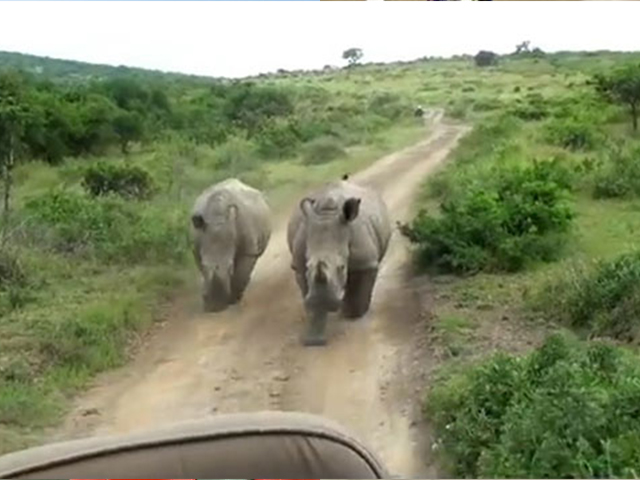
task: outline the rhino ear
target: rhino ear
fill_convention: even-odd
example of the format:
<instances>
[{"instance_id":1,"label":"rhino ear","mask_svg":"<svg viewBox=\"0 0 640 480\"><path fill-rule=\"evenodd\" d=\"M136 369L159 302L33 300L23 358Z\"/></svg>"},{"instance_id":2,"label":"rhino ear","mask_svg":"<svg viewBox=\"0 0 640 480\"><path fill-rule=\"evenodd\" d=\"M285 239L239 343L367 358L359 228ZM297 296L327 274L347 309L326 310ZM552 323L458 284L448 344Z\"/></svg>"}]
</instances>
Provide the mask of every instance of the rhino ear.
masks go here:
<instances>
[{"instance_id":1,"label":"rhino ear","mask_svg":"<svg viewBox=\"0 0 640 480\"><path fill-rule=\"evenodd\" d=\"M350 198L344 203L343 210L343 219L345 223L351 222L358 216L361 200L360 198Z\"/></svg>"},{"instance_id":2,"label":"rhino ear","mask_svg":"<svg viewBox=\"0 0 640 480\"><path fill-rule=\"evenodd\" d=\"M206 223L202 215L198 213L192 215L191 219L193 227L199 230L204 230L206 226Z\"/></svg>"},{"instance_id":3,"label":"rhino ear","mask_svg":"<svg viewBox=\"0 0 640 480\"><path fill-rule=\"evenodd\" d=\"M234 221L237 217L238 210L237 205L233 204L232 204L228 206L227 211L227 219L230 221Z\"/></svg>"},{"instance_id":4,"label":"rhino ear","mask_svg":"<svg viewBox=\"0 0 640 480\"><path fill-rule=\"evenodd\" d=\"M315 202L315 200L311 198L307 197L303 199L302 199L299 206L303 214L308 217L312 215L313 213L313 206Z\"/></svg>"}]
</instances>

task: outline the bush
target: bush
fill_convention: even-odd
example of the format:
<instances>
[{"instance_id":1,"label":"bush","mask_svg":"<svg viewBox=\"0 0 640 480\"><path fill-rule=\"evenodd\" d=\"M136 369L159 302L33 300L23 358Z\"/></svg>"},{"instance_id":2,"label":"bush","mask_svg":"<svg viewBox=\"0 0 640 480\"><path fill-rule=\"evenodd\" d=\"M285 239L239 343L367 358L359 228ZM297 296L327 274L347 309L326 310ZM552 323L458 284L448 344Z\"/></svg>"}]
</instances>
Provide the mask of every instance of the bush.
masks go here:
<instances>
[{"instance_id":1,"label":"bush","mask_svg":"<svg viewBox=\"0 0 640 480\"><path fill-rule=\"evenodd\" d=\"M640 196L640 146L631 147L614 144L608 147L606 158L595 173L593 194L595 198L609 198L636 197Z\"/></svg>"},{"instance_id":2,"label":"bush","mask_svg":"<svg viewBox=\"0 0 640 480\"><path fill-rule=\"evenodd\" d=\"M326 163L338 158L346 156L346 153L338 139L331 137L320 137L308 143L305 147L303 158L303 163L307 165L313 165Z\"/></svg>"},{"instance_id":3,"label":"bush","mask_svg":"<svg viewBox=\"0 0 640 480\"><path fill-rule=\"evenodd\" d=\"M441 205L441 217L432 217L422 210L411 224L402 228L402 232L414 243L419 245L420 261L424 267L432 266L453 272L502 271L514 271L522 269L528 261L537 260L549 261L555 257L564 242L562 234L569 228L573 214L566 201L566 184L561 169L552 162L535 162L530 166L494 167L489 175L494 178L494 183L471 184L444 201Z\"/></svg>"},{"instance_id":4,"label":"bush","mask_svg":"<svg viewBox=\"0 0 640 480\"><path fill-rule=\"evenodd\" d=\"M300 145L301 141L299 134L293 123L289 121L273 121L261 129L255 137L258 152L262 157L272 159L278 159L293 156Z\"/></svg>"},{"instance_id":5,"label":"bush","mask_svg":"<svg viewBox=\"0 0 640 480\"><path fill-rule=\"evenodd\" d=\"M33 241L40 243L47 242L49 247L61 252L80 255L94 255L105 261L117 261L127 263L162 262L177 261L182 259L186 250L186 236L184 232L184 220L181 215L166 208L146 208L142 211L134 204L115 197L93 198L71 191L59 190L50 192L30 200L26 205L26 212L30 217Z\"/></svg>"},{"instance_id":6,"label":"bush","mask_svg":"<svg viewBox=\"0 0 640 480\"><path fill-rule=\"evenodd\" d=\"M435 425L440 443L458 478L633 478L640 469L640 382L640 363L636 356L603 342L582 343L569 336L557 334L548 338L542 346L527 356L521 358L500 354L467 372L439 381L427 397L426 412Z\"/></svg>"},{"instance_id":7,"label":"bush","mask_svg":"<svg viewBox=\"0 0 640 480\"><path fill-rule=\"evenodd\" d=\"M553 119L547 126L547 137L550 142L556 145L573 150L588 150L592 149L602 141L602 137L592 125L583 120L574 117L563 119Z\"/></svg>"},{"instance_id":8,"label":"bush","mask_svg":"<svg viewBox=\"0 0 640 480\"><path fill-rule=\"evenodd\" d=\"M512 115L523 120L530 121L535 121L545 119L549 114L549 108L544 98L539 94L529 93L523 101L519 99L514 107L512 107L510 111Z\"/></svg>"},{"instance_id":9,"label":"bush","mask_svg":"<svg viewBox=\"0 0 640 480\"><path fill-rule=\"evenodd\" d=\"M573 268L561 279L552 281L543 287L533 300L533 308L546 314L552 315L562 322L570 326L593 336L609 336L621 340L638 341L640 329L640 252L632 252L610 261L602 261L590 269L583 265Z\"/></svg>"},{"instance_id":10,"label":"bush","mask_svg":"<svg viewBox=\"0 0 640 480\"><path fill-rule=\"evenodd\" d=\"M248 170L257 163L257 153L255 145L250 141L241 137L232 137L215 149L216 166L227 171L232 175L236 175L240 172Z\"/></svg>"},{"instance_id":11,"label":"bush","mask_svg":"<svg viewBox=\"0 0 640 480\"><path fill-rule=\"evenodd\" d=\"M148 198L153 191L153 183L150 174L145 170L137 166L132 165L114 164L101 162L87 168L83 174L82 184L86 191L92 195L97 197L114 193L127 198L135 198L139 199Z\"/></svg>"},{"instance_id":12,"label":"bush","mask_svg":"<svg viewBox=\"0 0 640 480\"><path fill-rule=\"evenodd\" d=\"M411 107L401 100L400 96L389 93L378 93L369 101L369 110L376 115L380 116L389 120L397 120L402 117L406 117L412 111Z\"/></svg>"}]
</instances>

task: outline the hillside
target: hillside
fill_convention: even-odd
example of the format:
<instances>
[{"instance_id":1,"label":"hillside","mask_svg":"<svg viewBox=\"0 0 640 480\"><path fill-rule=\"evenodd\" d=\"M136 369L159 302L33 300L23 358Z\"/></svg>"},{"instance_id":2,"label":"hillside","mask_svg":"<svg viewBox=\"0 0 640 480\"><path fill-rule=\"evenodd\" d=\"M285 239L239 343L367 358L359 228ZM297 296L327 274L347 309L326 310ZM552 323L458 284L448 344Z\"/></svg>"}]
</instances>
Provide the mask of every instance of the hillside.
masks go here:
<instances>
[{"instance_id":1,"label":"hillside","mask_svg":"<svg viewBox=\"0 0 640 480\"><path fill-rule=\"evenodd\" d=\"M20 53L0 51L0 68L14 68L33 75L50 80L82 82L92 80L102 80L125 76L151 79L161 77L168 79L187 79L203 81L211 81L210 77L183 74L179 73L165 72L125 66L112 66L38 56Z\"/></svg>"}]
</instances>

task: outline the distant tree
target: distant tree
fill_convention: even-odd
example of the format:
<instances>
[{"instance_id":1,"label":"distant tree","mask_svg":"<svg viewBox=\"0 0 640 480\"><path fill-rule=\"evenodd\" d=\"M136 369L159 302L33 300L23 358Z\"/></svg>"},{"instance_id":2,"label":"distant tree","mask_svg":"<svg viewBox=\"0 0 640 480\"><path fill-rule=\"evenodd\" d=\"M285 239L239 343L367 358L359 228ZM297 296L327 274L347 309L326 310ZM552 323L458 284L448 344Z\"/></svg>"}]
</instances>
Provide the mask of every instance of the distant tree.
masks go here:
<instances>
[{"instance_id":1,"label":"distant tree","mask_svg":"<svg viewBox=\"0 0 640 480\"><path fill-rule=\"evenodd\" d=\"M545 54L543 50L537 47L535 47L535 48L531 50L531 56L535 58L541 58L545 56Z\"/></svg>"},{"instance_id":2,"label":"distant tree","mask_svg":"<svg viewBox=\"0 0 640 480\"><path fill-rule=\"evenodd\" d=\"M629 110L631 117L634 131L638 131L638 117L640 114L640 63L638 64L632 64L622 67L608 75L599 74L595 76L594 82L596 90L599 93L607 100L626 106Z\"/></svg>"},{"instance_id":3,"label":"distant tree","mask_svg":"<svg viewBox=\"0 0 640 480\"><path fill-rule=\"evenodd\" d=\"M11 71L0 72L0 173L2 178L3 192L2 204L3 208L2 219L2 246L6 242L10 217L10 206L13 181L13 170L17 161L24 149L23 143L25 130L29 114L27 103L27 97L24 79L18 73Z\"/></svg>"},{"instance_id":4,"label":"distant tree","mask_svg":"<svg viewBox=\"0 0 640 480\"><path fill-rule=\"evenodd\" d=\"M496 53L489 51L481 51L473 58L477 66L482 67L496 65L498 60L498 56Z\"/></svg>"},{"instance_id":5,"label":"distant tree","mask_svg":"<svg viewBox=\"0 0 640 480\"><path fill-rule=\"evenodd\" d=\"M127 154L131 142L140 140L143 135L143 122L141 116L134 112L123 112L116 116L113 121L113 128L120 141L121 150L123 154Z\"/></svg>"},{"instance_id":6,"label":"distant tree","mask_svg":"<svg viewBox=\"0 0 640 480\"><path fill-rule=\"evenodd\" d=\"M517 45L516 44L516 49L515 54L518 55L522 53L526 53L530 52L530 41L523 41L523 42Z\"/></svg>"},{"instance_id":7,"label":"distant tree","mask_svg":"<svg viewBox=\"0 0 640 480\"><path fill-rule=\"evenodd\" d=\"M342 58L348 61L350 67L355 65L361 60L364 55L362 49L358 48L349 48L342 53Z\"/></svg>"}]
</instances>

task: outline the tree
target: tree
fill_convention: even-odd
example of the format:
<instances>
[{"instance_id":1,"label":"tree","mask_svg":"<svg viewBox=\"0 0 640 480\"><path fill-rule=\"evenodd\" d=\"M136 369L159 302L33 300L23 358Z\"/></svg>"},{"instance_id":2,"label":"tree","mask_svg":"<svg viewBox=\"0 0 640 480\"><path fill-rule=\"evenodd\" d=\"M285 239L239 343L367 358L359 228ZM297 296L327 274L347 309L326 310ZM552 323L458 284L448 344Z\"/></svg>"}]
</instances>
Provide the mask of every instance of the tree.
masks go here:
<instances>
[{"instance_id":1,"label":"tree","mask_svg":"<svg viewBox=\"0 0 640 480\"><path fill-rule=\"evenodd\" d=\"M638 131L638 117L640 114L640 63L627 65L622 67L608 75L600 74L595 76L595 87L597 92L609 101L621 104L627 107L631 115L633 130Z\"/></svg>"},{"instance_id":2,"label":"tree","mask_svg":"<svg viewBox=\"0 0 640 480\"><path fill-rule=\"evenodd\" d=\"M348 61L351 68L358 63L362 58L364 54L363 53L362 49L358 48L349 48L342 53L342 58Z\"/></svg>"},{"instance_id":3,"label":"tree","mask_svg":"<svg viewBox=\"0 0 640 480\"><path fill-rule=\"evenodd\" d=\"M498 55L493 52L489 51L479 51L474 58L476 65L480 67L496 65L498 60Z\"/></svg>"},{"instance_id":4,"label":"tree","mask_svg":"<svg viewBox=\"0 0 640 480\"><path fill-rule=\"evenodd\" d=\"M143 125L142 118L136 112L122 112L113 119L113 129L120 139L121 150L123 154L127 154L130 142L140 140L143 134Z\"/></svg>"},{"instance_id":5,"label":"tree","mask_svg":"<svg viewBox=\"0 0 640 480\"><path fill-rule=\"evenodd\" d=\"M522 53L528 53L530 50L530 41L523 41L523 42L517 45L516 48L515 55L518 55Z\"/></svg>"},{"instance_id":6,"label":"tree","mask_svg":"<svg viewBox=\"0 0 640 480\"><path fill-rule=\"evenodd\" d=\"M18 157L23 147L23 140L28 114L28 109L26 105L26 96L23 78L17 73L10 71L0 72L0 171L2 178L3 189L2 242L3 247L6 242L10 217L10 210L11 190L13 183L13 171Z\"/></svg>"}]
</instances>

